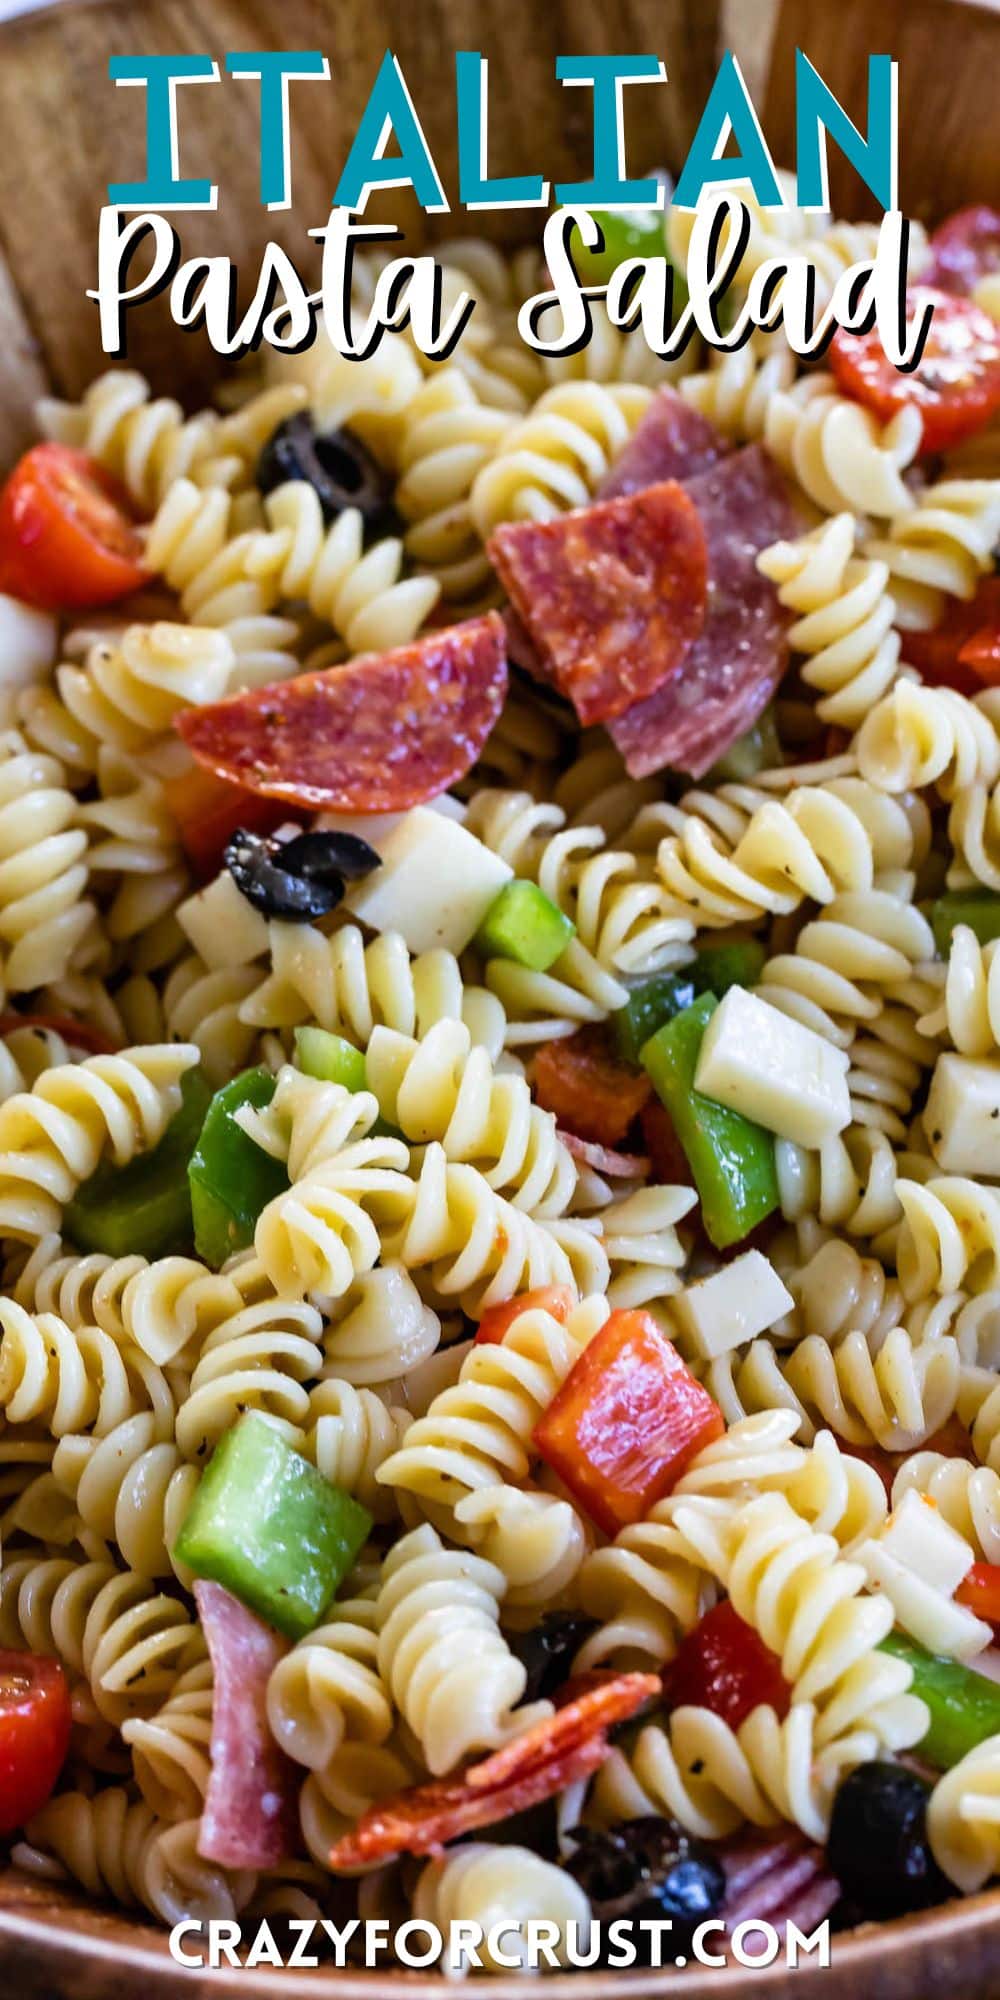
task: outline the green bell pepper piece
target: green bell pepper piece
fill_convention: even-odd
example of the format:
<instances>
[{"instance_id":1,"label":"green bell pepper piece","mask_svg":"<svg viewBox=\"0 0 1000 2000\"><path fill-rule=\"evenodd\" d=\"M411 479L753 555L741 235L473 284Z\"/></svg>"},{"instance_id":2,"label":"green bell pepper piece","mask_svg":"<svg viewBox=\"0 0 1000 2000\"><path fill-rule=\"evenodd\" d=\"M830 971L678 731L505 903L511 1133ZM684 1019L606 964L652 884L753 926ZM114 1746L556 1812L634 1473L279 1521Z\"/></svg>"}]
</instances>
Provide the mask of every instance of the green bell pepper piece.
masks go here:
<instances>
[{"instance_id":1,"label":"green bell pepper piece","mask_svg":"<svg viewBox=\"0 0 1000 2000\"><path fill-rule=\"evenodd\" d=\"M934 902L931 911L931 923L938 952L944 959L949 955L951 935L955 925L965 924L972 929L980 943L984 944L1000 936L1000 895L985 889L946 892Z\"/></svg>"},{"instance_id":2,"label":"green bell pepper piece","mask_svg":"<svg viewBox=\"0 0 1000 2000\"><path fill-rule=\"evenodd\" d=\"M667 255L663 210L632 207L614 210L596 208L591 211L603 234L604 246L601 250L585 248L577 226L570 232L569 249L582 286L602 286L607 284L620 264L634 257L652 258ZM682 301L678 297L679 279L675 273L675 312Z\"/></svg>"},{"instance_id":3,"label":"green bell pepper piece","mask_svg":"<svg viewBox=\"0 0 1000 2000\"><path fill-rule=\"evenodd\" d=\"M738 782L748 780L762 770L770 769L781 762L781 753L773 707L767 706L748 731L734 742L710 770L707 782Z\"/></svg>"},{"instance_id":4,"label":"green bell pepper piece","mask_svg":"<svg viewBox=\"0 0 1000 2000\"><path fill-rule=\"evenodd\" d=\"M186 1072L181 1085L182 1104L156 1148L121 1168L106 1162L79 1189L63 1213L66 1233L78 1250L102 1252L113 1257L138 1253L152 1260L191 1245L192 1215L188 1168L213 1093L200 1068Z\"/></svg>"},{"instance_id":5,"label":"green bell pepper piece","mask_svg":"<svg viewBox=\"0 0 1000 2000\"><path fill-rule=\"evenodd\" d=\"M257 1219L268 1202L290 1186L284 1165L260 1148L236 1123L233 1114L245 1104L262 1109L272 1101L276 1078L263 1067L242 1073L220 1089L211 1100L188 1171L196 1251L213 1269L218 1269L230 1255L252 1243Z\"/></svg>"},{"instance_id":6,"label":"green bell pepper piece","mask_svg":"<svg viewBox=\"0 0 1000 2000\"><path fill-rule=\"evenodd\" d=\"M341 1036L314 1026L301 1026L295 1029L295 1038L297 1065L305 1074L321 1080L334 1082L354 1093L366 1089L366 1068L364 1053Z\"/></svg>"},{"instance_id":7,"label":"green bell pepper piece","mask_svg":"<svg viewBox=\"0 0 1000 2000\"><path fill-rule=\"evenodd\" d=\"M249 1411L220 1440L202 1476L172 1551L196 1576L216 1581L290 1639L297 1640L317 1626L371 1530L372 1520L366 1510L349 1495L333 1485L288 1444L266 1417Z\"/></svg>"},{"instance_id":8,"label":"green bell pepper piece","mask_svg":"<svg viewBox=\"0 0 1000 2000\"><path fill-rule=\"evenodd\" d=\"M701 1202L703 1224L712 1243L721 1249L743 1239L756 1225L777 1208L779 1199L772 1134L744 1117L695 1091L694 1078L705 1028L719 1003L714 993L705 993L692 1005L664 1024L642 1049L642 1062L671 1120L692 1171Z\"/></svg>"},{"instance_id":9,"label":"green bell pepper piece","mask_svg":"<svg viewBox=\"0 0 1000 2000\"><path fill-rule=\"evenodd\" d=\"M939 1769L948 1770L985 1739L1000 1732L1000 1685L952 1658L935 1656L905 1635L894 1631L883 1641L880 1649L906 1661L913 1669L912 1692L926 1701L930 1714L930 1726L918 1747L920 1756Z\"/></svg>"},{"instance_id":10,"label":"green bell pepper piece","mask_svg":"<svg viewBox=\"0 0 1000 2000\"><path fill-rule=\"evenodd\" d=\"M701 994L712 991L718 999L733 985L753 986L759 979L767 955L763 946L756 938L702 948L693 964L676 973L655 974L632 989L627 1003L612 1016L617 1050L625 1060L639 1064L643 1046L663 1023L692 1005Z\"/></svg>"},{"instance_id":11,"label":"green bell pepper piece","mask_svg":"<svg viewBox=\"0 0 1000 2000\"><path fill-rule=\"evenodd\" d=\"M546 972L561 954L576 933L574 924L537 885L527 880L516 879L507 883L490 906L476 934L476 944L485 956L509 959L538 972Z\"/></svg>"}]
</instances>

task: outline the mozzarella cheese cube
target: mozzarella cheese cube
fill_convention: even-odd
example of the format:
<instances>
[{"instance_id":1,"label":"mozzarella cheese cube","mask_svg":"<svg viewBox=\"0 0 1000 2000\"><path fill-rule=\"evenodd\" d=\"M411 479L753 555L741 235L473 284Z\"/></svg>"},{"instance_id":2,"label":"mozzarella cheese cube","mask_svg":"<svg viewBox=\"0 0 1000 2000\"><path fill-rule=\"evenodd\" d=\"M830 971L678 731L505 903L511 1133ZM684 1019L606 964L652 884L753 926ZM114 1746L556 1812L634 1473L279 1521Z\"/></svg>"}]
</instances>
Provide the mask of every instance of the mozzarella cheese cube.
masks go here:
<instances>
[{"instance_id":1,"label":"mozzarella cheese cube","mask_svg":"<svg viewBox=\"0 0 1000 2000\"><path fill-rule=\"evenodd\" d=\"M412 954L442 947L458 955L467 947L491 905L514 871L452 817L429 807L415 807L380 842L381 867L352 886L342 906L374 930L400 932Z\"/></svg>"},{"instance_id":2,"label":"mozzarella cheese cube","mask_svg":"<svg viewBox=\"0 0 1000 2000\"><path fill-rule=\"evenodd\" d=\"M193 947L212 971L249 965L268 950L268 927L265 919L240 892L228 870L223 870L210 884L181 903L177 911L178 921Z\"/></svg>"},{"instance_id":3,"label":"mozzarella cheese cube","mask_svg":"<svg viewBox=\"0 0 1000 2000\"><path fill-rule=\"evenodd\" d=\"M813 1149L845 1128L851 1116L847 1079L848 1055L743 987L731 987L708 1022L694 1079L697 1090L783 1138Z\"/></svg>"},{"instance_id":4,"label":"mozzarella cheese cube","mask_svg":"<svg viewBox=\"0 0 1000 2000\"><path fill-rule=\"evenodd\" d=\"M316 831L346 831L364 838L380 855L387 839L409 815L404 811L375 814L367 813L347 814L332 812L318 814L312 824ZM462 822L468 812L465 804L447 792L428 802L426 809Z\"/></svg>"},{"instance_id":5,"label":"mozzarella cheese cube","mask_svg":"<svg viewBox=\"0 0 1000 2000\"><path fill-rule=\"evenodd\" d=\"M939 1057L934 1070L923 1121L933 1156L944 1172L993 1179L1000 1178L1000 1062L976 1060L949 1052Z\"/></svg>"},{"instance_id":6,"label":"mozzarella cheese cube","mask_svg":"<svg viewBox=\"0 0 1000 2000\"><path fill-rule=\"evenodd\" d=\"M927 1584L950 1597L973 1565L973 1551L964 1538L945 1521L935 1504L914 1490L908 1490L890 1516L879 1537L880 1543L896 1560L920 1575Z\"/></svg>"},{"instance_id":7,"label":"mozzarella cheese cube","mask_svg":"<svg viewBox=\"0 0 1000 2000\"><path fill-rule=\"evenodd\" d=\"M738 1257L718 1271L690 1285L670 1302L679 1327L687 1336L694 1353L708 1360L737 1348L761 1334L793 1306L793 1298L767 1258L755 1249Z\"/></svg>"},{"instance_id":8,"label":"mozzarella cheese cube","mask_svg":"<svg viewBox=\"0 0 1000 2000\"><path fill-rule=\"evenodd\" d=\"M862 1547L857 1558L864 1568L872 1589L885 1595L892 1607L896 1623L931 1652L963 1660L971 1659L992 1643L992 1628L894 1557L882 1540L873 1540Z\"/></svg>"},{"instance_id":9,"label":"mozzarella cheese cube","mask_svg":"<svg viewBox=\"0 0 1000 2000\"><path fill-rule=\"evenodd\" d=\"M35 608L14 597L0 592L0 689L9 690L36 684L47 679L57 656L58 624L54 615Z\"/></svg>"}]
</instances>

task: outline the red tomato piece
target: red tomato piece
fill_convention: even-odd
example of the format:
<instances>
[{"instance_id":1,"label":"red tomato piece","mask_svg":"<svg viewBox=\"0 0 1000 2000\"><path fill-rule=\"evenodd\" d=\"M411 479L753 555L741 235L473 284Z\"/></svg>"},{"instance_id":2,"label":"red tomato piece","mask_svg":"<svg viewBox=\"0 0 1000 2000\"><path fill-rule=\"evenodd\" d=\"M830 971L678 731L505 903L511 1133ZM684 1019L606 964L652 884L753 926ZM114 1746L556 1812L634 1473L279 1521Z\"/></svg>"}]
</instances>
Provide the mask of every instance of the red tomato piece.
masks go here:
<instances>
[{"instance_id":1,"label":"red tomato piece","mask_svg":"<svg viewBox=\"0 0 1000 2000\"><path fill-rule=\"evenodd\" d=\"M1000 1627L1000 1566L985 1562L974 1562L955 1592L956 1601L968 1608L978 1617L996 1627Z\"/></svg>"},{"instance_id":2,"label":"red tomato piece","mask_svg":"<svg viewBox=\"0 0 1000 2000\"><path fill-rule=\"evenodd\" d=\"M918 286L908 295L913 308L932 302L933 316L922 358L916 370L904 374L886 357L877 329L864 336L837 331L829 349L830 366L842 390L886 421L907 405L917 406L923 420L922 452L942 452L982 428L1000 407L1000 329L987 314L964 298Z\"/></svg>"},{"instance_id":3,"label":"red tomato piece","mask_svg":"<svg viewBox=\"0 0 1000 2000\"><path fill-rule=\"evenodd\" d=\"M87 454L51 441L33 447L19 461L0 492L0 589L44 610L82 610L111 603L137 588L145 579L142 544L124 488Z\"/></svg>"},{"instance_id":4,"label":"red tomato piece","mask_svg":"<svg viewBox=\"0 0 1000 2000\"><path fill-rule=\"evenodd\" d=\"M616 1310L584 1350L533 1431L533 1444L598 1526L609 1535L640 1519L670 1490L697 1452L725 1431L721 1413L647 1311Z\"/></svg>"},{"instance_id":5,"label":"red tomato piece","mask_svg":"<svg viewBox=\"0 0 1000 2000\"><path fill-rule=\"evenodd\" d=\"M1000 680L1000 625L981 627L967 639L959 650L958 659L960 665L968 668L981 686L996 686Z\"/></svg>"},{"instance_id":6,"label":"red tomato piece","mask_svg":"<svg viewBox=\"0 0 1000 2000\"><path fill-rule=\"evenodd\" d=\"M0 1015L0 1040L16 1029L24 1027L40 1029L56 1033L72 1046L83 1048L94 1054L116 1054L120 1046L95 1026L80 1021L70 1016L40 1013L25 1013L11 1012Z\"/></svg>"},{"instance_id":7,"label":"red tomato piece","mask_svg":"<svg viewBox=\"0 0 1000 2000\"><path fill-rule=\"evenodd\" d=\"M535 1101L555 1114L557 1122L581 1138L615 1150L653 1092L646 1073L634 1070L615 1055L602 1028L584 1029L568 1038L543 1044L532 1065Z\"/></svg>"},{"instance_id":8,"label":"red tomato piece","mask_svg":"<svg viewBox=\"0 0 1000 2000\"><path fill-rule=\"evenodd\" d=\"M948 686L971 696L980 690L982 683L971 665L962 661L962 650L969 639L986 628L1000 627L1000 577L988 577L980 583L973 598L967 601L950 599L944 618L934 627L925 631L903 631L902 636L902 655L908 663L915 666L929 684Z\"/></svg>"},{"instance_id":9,"label":"red tomato piece","mask_svg":"<svg viewBox=\"0 0 1000 2000\"><path fill-rule=\"evenodd\" d=\"M940 291L967 295L971 293L982 278L1000 269L1000 212L986 205L975 205L960 210L948 218L934 231L930 239L930 262L924 274L925 281Z\"/></svg>"},{"instance_id":10,"label":"red tomato piece","mask_svg":"<svg viewBox=\"0 0 1000 2000\"><path fill-rule=\"evenodd\" d=\"M757 1706L768 1705L783 1719L791 1704L791 1690L781 1671L781 1660L737 1613L727 1598L706 1613L692 1632L687 1635L664 1679L671 1707L702 1706L721 1717L734 1731Z\"/></svg>"},{"instance_id":11,"label":"red tomato piece","mask_svg":"<svg viewBox=\"0 0 1000 2000\"><path fill-rule=\"evenodd\" d=\"M21 1826L48 1800L68 1750L71 1724L70 1695L63 1670L57 1660L30 1653L0 1650L0 1835L7 1835Z\"/></svg>"},{"instance_id":12,"label":"red tomato piece","mask_svg":"<svg viewBox=\"0 0 1000 2000\"><path fill-rule=\"evenodd\" d=\"M486 1309L482 1316L475 1337L476 1342L482 1344L500 1344L514 1322L523 1313L534 1310L545 1311L564 1324L575 1301L573 1292L569 1286L552 1285L537 1288L510 1300Z\"/></svg>"},{"instance_id":13,"label":"red tomato piece","mask_svg":"<svg viewBox=\"0 0 1000 2000\"><path fill-rule=\"evenodd\" d=\"M364 655L343 666L320 670L180 713L176 726L197 760L220 777L296 808L363 813L401 811L436 798L474 765L499 717L507 688L505 632L499 613L488 612L379 655Z\"/></svg>"},{"instance_id":14,"label":"red tomato piece","mask_svg":"<svg viewBox=\"0 0 1000 2000\"><path fill-rule=\"evenodd\" d=\"M164 788L167 804L176 824L181 843L200 880L211 879L222 868L224 850L232 835L241 828L260 834L270 833L287 818L287 809L278 801L262 797L224 780L195 764L188 773L166 782Z\"/></svg>"}]
</instances>

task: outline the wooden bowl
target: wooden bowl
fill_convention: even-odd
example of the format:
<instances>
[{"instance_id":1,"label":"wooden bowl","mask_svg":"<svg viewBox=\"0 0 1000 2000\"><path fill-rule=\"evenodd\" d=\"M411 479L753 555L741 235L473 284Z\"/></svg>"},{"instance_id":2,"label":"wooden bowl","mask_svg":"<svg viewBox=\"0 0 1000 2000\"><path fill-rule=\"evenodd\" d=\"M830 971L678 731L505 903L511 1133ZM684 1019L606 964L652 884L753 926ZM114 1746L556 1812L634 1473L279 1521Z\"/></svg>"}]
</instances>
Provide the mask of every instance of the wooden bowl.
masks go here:
<instances>
[{"instance_id":1,"label":"wooden bowl","mask_svg":"<svg viewBox=\"0 0 1000 2000\"><path fill-rule=\"evenodd\" d=\"M214 87L210 118L205 91L181 93L181 162L185 174L209 176L220 188L217 214L179 216L184 253L227 252L252 271L269 236L303 258L306 229L323 221L350 135L385 48L398 54L447 189L456 183L451 58L458 49L479 48L490 61L492 172L535 167L553 180L579 176L589 168L590 93L560 90L553 71L557 53L654 51L666 58L669 86L628 93L629 164L680 164L726 41L737 51L776 160L791 163L795 146L791 83L795 46L802 47L864 130L866 54L887 49L900 61L901 207L928 219L975 200L1000 204L1000 150L991 145L1000 39L997 0L660 0L280 0L65 0L0 28L0 465L33 437L32 403L46 387L76 396L103 366L96 309L84 296L95 275L97 217L108 182L142 175L144 94L110 85L111 54L318 47L330 56L331 82L294 86L292 128L293 210L269 215L258 204L255 88L229 80ZM234 1994L245 2000L289 2000L294 1993L353 2000L389 1990L445 2000L455 1985L437 1976L314 1972L184 1972L171 1961L163 1931L8 1870L0 1873L0 1992L26 2000L181 1999ZM831 1968L812 1972L808 1990L830 2000L995 2000L1000 1991L1000 1892L834 1939ZM177 331L161 301L133 315L128 362L192 406L202 403L221 365L201 336ZM777 1967L757 1971L574 1975L572 2000L608 2000L621 1991L709 2000L738 1991L753 2000L789 1994L794 1976ZM429 234L484 232L509 243L528 234L524 215L431 217ZM852 171L837 155L830 161L833 205L847 216L873 211ZM514 1978L487 1983L497 2000L524 2000L538 1985ZM417 239L425 222L409 213L404 219Z\"/></svg>"}]
</instances>

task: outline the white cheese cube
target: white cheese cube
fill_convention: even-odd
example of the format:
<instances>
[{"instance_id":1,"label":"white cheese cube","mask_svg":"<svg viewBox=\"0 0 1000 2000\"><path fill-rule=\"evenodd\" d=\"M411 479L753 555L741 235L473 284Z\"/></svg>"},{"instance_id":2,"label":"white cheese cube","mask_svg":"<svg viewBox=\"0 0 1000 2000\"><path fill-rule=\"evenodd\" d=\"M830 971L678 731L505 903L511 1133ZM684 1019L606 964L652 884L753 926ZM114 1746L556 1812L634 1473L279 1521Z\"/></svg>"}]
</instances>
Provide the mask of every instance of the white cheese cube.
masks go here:
<instances>
[{"instance_id":1,"label":"white cheese cube","mask_svg":"<svg viewBox=\"0 0 1000 2000\"><path fill-rule=\"evenodd\" d=\"M929 1585L951 1597L975 1561L973 1551L964 1538L945 1521L935 1503L911 1489L907 1491L888 1519L879 1536L880 1543L896 1560L912 1570Z\"/></svg>"},{"instance_id":2,"label":"white cheese cube","mask_svg":"<svg viewBox=\"0 0 1000 2000\"><path fill-rule=\"evenodd\" d=\"M177 912L178 920L188 939L210 969L221 970L249 964L268 951L268 927L265 919L240 892L228 870L223 870L212 882L179 905Z\"/></svg>"},{"instance_id":3,"label":"white cheese cube","mask_svg":"<svg viewBox=\"0 0 1000 2000\"><path fill-rule=\"evenodd\" d=\"M57 656L58 624L54 615L35 608L14 597L0 592L0 689L7 690L36 684L47 679Z\"/></svg>"},{"instance_id":4,"label":"white cheese cube","mask_svg":"<svg viewBox=\"0 0 1000 2000\"><path fill-rule=\"evenodd\" d=\"M965 1660L973 1658L992 1642L992 1628L963 1606L957 1604L896 1559L879 1539L862 1546L857 1558L865 1569L871 1587L886 1596L893 1608L896 1623L931 1652Z\"/></svg>"},{"instance_id":5,"label":"white cheese cube","mask_svg":"<svg viewBox=\"0 0 1000 2000\"><path fill-rule=\"evenodd\" d=\"M793 1306L793 1298L766 1257L754 1249L676 1295L671 1304L680 1329L685 1332L695 1353L708 1360L741 1346L761 1334Z\"/></svg>"},{"instance_id":6,"label":"white cheese cube","mask_svg":"<svg viewBox=\"0 0 1000 2000\"><path fill-rule=\"evenodd\" d=\"M512 876L513 869L451 817L429 807L416 807L380 842L381 867L352 886L342 906L374 930L399 932L413 954L441 946L456 954L465 950L497 895Z\"/></svg>"},{"instance_id":7,"label":"white cheese cube","mask_svg":"<svg viewBox=\"0 0 1000 2000\"><path fill-rule=\"evenodd\" d=\"M813 1149L846 1127L851 1117L847 1078L847 1054L744 988L731 987L712 1016L703 1039L695 1079L697 1090L785 1139Z\"/></svg>"},{"instance_id":8,"label":"white cheese cube","mask_svg":"<svg viewBox=\"0 0 1000 2000\"><path fill-rule=\"evenodd\" d=\"M318 814L313 822L314 829L352 832L365 840L380 854L386 840L408 816L406 811L379 814L346 814L331 812ZM465 804L448 793L444 793L428 803L426 809L437 812L458 821L465 819L467 808Z\"/></svg>"},{"instance_id":9,"label":"white cheese cube","mask_svg":"<svg viewBox=\"0 0 1000 2000\"><path fill-rule=\"evenodd\" d=\"M939 1056L933 1075L923 1121L933 1156L944 1172L993 1179L1000 1178L1000 1062L976 1060L952 1053Z\"/></svg>"}]
</instances>

